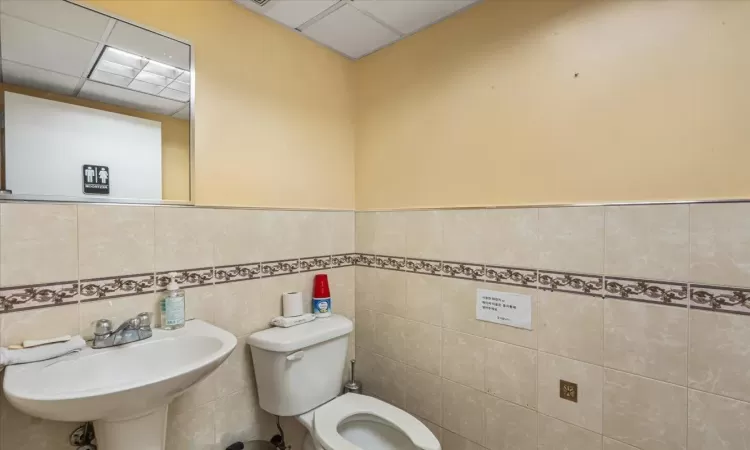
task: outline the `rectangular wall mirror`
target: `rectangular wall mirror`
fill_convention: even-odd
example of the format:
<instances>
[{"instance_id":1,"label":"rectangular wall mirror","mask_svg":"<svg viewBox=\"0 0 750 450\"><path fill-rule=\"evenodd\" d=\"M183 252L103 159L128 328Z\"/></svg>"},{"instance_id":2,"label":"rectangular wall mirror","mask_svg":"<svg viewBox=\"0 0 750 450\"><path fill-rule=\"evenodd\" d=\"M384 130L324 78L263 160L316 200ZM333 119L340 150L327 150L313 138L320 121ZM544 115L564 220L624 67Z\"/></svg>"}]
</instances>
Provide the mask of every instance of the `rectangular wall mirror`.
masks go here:
<instances>
[{"instance_id":1,"label":"rectangular wall mirror","mask_svg":"<svg viewBox=\"0 0 750 450\"><path fill-rule=\"evenodd\" d=\"M6 198L139 203L191 203L191 115L193 84L191 47L186 43L63 0L0 0L0 106L5 124L0 131L2 188L13 193Z\"/></svg>"}]
</instances>

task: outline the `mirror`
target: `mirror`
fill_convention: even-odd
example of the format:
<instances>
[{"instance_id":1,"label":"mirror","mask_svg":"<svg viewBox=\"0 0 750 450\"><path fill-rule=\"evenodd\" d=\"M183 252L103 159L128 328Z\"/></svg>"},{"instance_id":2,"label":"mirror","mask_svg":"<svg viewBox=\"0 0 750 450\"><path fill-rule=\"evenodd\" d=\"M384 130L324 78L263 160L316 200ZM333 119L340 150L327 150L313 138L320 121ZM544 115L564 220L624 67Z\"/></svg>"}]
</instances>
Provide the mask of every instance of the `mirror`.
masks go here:
<instances>
[{"instance_id":1,"label":"mirror","mask_svg":"<svg viewBox=\"0 0 750 450\"><path fill-rule=\"evenodd\" d=\"M142 202L190 202L192 73L191 48L188 44L63 0L0 0L0 108L5 122L0 135L0 161L3 171L2 188L13 192L10 198L83 201Z\"/></svg>"}]
</instances>

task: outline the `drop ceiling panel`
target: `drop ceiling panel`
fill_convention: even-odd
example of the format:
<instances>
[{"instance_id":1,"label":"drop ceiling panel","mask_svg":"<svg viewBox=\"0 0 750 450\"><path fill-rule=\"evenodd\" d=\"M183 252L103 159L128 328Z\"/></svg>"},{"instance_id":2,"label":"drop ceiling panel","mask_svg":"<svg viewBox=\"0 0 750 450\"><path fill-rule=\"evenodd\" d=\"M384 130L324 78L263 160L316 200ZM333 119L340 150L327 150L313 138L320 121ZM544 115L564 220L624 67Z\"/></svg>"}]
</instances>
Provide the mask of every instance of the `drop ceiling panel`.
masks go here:
<instances>
[{"instance_id":1,"label":"drop ceiling panel","mask_svg":"<svg viewBox=\"0 0 750 450\"><path fill-rule=\"evenodd\" d=\"M267 8L264 12L267 16L292 28L297 28L309 20L313 18L338 2L339 0L277 0L268 4Z\"/></svg>"},{"instance_id":2,"label":"drop ceiling panel","mask_svg":"<svg viewBox=\"0 0 750 450\"><path fill-rule=\"evenodd\" d=\"M65 95L73 95L76 87L79 81L79 78L20 64L6 60L2 60L2 78L3 82L11 84L20 85Z\"/></svg>"},{"instance_id":3,"label":"drop ceiling panel","mask_svg":"<svg viewBox=\"0 0 750 450\"><path fill-rule=\"evenodd\" d=\"M111 33L107 43L116 48L134 53L185 70L190 70L190 47L182 43L132 25L118 21Z\"/></svg>"},{"instance_id":4,"label":"drop ceiling panel","mask_svg":"<svg viewBox=\"0 0 750 450\"><path fill-rule=\"evenodd\" d=\"M96 82L89 80L83 84L79 97L88 99L161 114L169 115L173 115L186 105L183 103L168 99Z\"/></svg>"},{"instance_id":5,"label":"drop ceiling panel","mask_svg":"<svg viewBox=\"0 0 750 450\"><path fill-rule=\"evenodd\" d=\"M97 47L97 43L44 27L3 14L0 18L0 41L2 45L2 57L15 62L73 76L82 76L87 69Z\"/></svg>"},{"instance_id":6,"label":"drop ceiling panel","mask_svg":"<svg viewBox=\"0 0 750 450\"><path fill-rule=\"evenodd\" d=\"M352 4L357 8L370 14L374 17L405 34L410 34L449 16L462 9L476 2L477 0L360 0L354 0Z\"/></svg>"},{"instance_id":7,"label":"drop ceiling panel","mask_svg":"<svg viewBox=\"0 0 750 450\"><path fill-rule=\"evenodd\" d=\"M350 57L355 59L370 53L386 45L399 39L399 35L367 16L348 4L347 4L302 30L303 34Z\"/></svg>"},{"instance_id":8,"label":"drop ceiling panel","mask_svg":"<svg viewBox=\"0 0 750 450\"><path fill-rule=\"evenodd\" d=\"M107 26L110 19L103 15L73 4L60 0L0 0L0 12L40 25L91 40L96 41L100 40Z\"/></svg>"}]
</instances>

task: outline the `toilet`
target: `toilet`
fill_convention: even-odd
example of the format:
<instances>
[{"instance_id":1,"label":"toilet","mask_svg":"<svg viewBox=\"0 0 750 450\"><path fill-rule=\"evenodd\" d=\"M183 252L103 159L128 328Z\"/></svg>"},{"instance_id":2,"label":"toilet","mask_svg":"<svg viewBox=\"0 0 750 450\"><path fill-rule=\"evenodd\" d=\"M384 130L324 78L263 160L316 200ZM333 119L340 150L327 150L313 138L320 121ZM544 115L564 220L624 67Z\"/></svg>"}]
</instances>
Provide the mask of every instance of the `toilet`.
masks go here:
<instances>
[{"instance_id":1,"label":"toilet","mask_svg":"<svg viewBox=\"0 0 750 450\"><path fill-rule=\"evenodd\" d=\"M415 417L396 407L372 397L350 393L341 395L349 336L353 329L352 321L342 316L334 315L290 328L272 328L252 334L246 339L251 348L260 405L265 411L277 416L295 416L308 430L303 450L440 450L439 442L429 429Z\"/></svg>"}]
</instances>

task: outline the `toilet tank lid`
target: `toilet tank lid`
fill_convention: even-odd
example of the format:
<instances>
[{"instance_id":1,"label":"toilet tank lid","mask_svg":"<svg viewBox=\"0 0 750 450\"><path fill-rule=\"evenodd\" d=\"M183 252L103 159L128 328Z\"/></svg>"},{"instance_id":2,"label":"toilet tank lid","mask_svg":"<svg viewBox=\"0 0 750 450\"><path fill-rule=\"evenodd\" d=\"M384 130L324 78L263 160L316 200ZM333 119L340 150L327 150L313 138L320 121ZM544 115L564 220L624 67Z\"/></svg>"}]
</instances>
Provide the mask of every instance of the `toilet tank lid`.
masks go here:
<instances>
[{"instance_id":1,"label":"toilet tank lid","mask_svg":"<svg viewBox=\"0 0 750 450\"><path fill-rule=\"evenodd\" d=\"M251 334L246 341L250 346L274 352L288 352L295 351L348 334L354 329L351 321L345 317L338 315L333 315L326 318L319 318L311 322L287 328L275 327Z\"/></svg>"}]
</instances>

